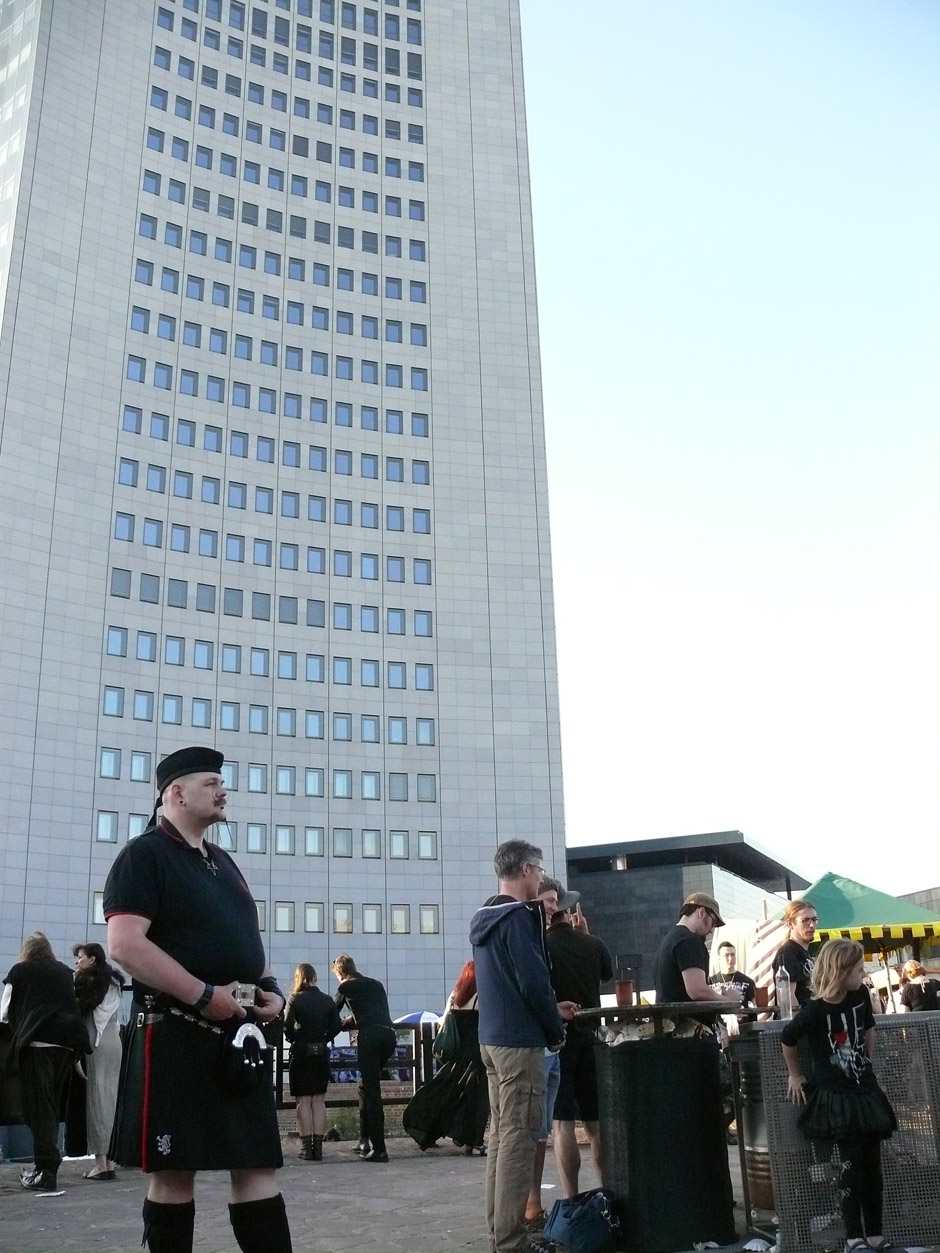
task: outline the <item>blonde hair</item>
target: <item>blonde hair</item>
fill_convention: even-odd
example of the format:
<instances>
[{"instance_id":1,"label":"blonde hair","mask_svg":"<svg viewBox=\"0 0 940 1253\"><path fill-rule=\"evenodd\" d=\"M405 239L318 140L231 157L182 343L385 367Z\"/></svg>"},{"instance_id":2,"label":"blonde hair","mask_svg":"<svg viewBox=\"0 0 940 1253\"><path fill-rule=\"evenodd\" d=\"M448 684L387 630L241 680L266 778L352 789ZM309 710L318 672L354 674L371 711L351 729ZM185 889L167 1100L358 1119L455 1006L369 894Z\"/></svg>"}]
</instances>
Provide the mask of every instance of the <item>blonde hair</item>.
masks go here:
<instances>
[{"instance_id":1,"label":"blonde hair","mask_svg":"<svg viewBox=\"0 0 940 1253\"><path fill-rule=\"evenodd\" d=\"M785 907L783 914L783 920L784 924L788 929L792 927L798 916L805 911L815 909L815 906L809 900L797 899L789 901Z\"/></svg>"},{"instance_id":2,"label":"blonde hair","mask_svg":"<svg viewBox=\"0 0 940 1253\"><path fill-rule=\"evenodd\" d=\"M923 964L913 959L906 962L903 967L905 974L911 979L928 974Z\"/></svg>"},{"instance_id":3,"label":"blonde hair","mask_svg":"<svg viewBox=\"0 0 940 1253\"><path fill-rule=\"evenodd\" d=\"M864 958L864 948L859 942L841 939L826 942L822 947L815 961L810 981L813 999L834 1002L842 1000L846 993L845 982L847 976Z\"/></svg>"}]
</instances>

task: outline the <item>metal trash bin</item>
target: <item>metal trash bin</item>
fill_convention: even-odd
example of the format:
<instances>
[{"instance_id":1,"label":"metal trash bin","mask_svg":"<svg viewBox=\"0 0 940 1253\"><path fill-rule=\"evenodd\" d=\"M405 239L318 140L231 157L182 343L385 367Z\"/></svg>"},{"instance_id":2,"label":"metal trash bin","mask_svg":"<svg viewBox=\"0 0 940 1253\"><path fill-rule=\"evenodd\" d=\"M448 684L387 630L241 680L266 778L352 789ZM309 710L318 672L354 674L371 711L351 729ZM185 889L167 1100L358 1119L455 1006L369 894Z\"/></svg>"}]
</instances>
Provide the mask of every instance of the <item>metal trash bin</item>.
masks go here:
<instances>
[{"instance_id":1,"label":"metal trash bin","mask_svg":"<svg viewBox=\"0 0 940 1253\"><path fill-rule=\"evenodd\" d=\"M709 1240L723 1246L736 1241L731 1180L729 1173L717 1043L706 1039L658 1037L614 1046L597 1045L597 1064L603 1185L613 1191L624 1231L623 1246L629 1253L677 1253Z\"/></svg>"},{"instance_id":2,"label":"metal trash bin","mask_svg":"<svg viewBox=\"0 0 940 1253\"><path fill-rule=\"evenodd\" d=\"M741 1153L746 1205L749 1211L756 1209L773 1211L775 1207L771 1170L767 1118L761 1080L759 1032L766 1024L747 1024L742 1026L740 1034L730 1039L730 1054L737 1087L738 1137ZM750 1211L747 1216L749 1223L754 1219Z\"/></svg>"}]
</instances>

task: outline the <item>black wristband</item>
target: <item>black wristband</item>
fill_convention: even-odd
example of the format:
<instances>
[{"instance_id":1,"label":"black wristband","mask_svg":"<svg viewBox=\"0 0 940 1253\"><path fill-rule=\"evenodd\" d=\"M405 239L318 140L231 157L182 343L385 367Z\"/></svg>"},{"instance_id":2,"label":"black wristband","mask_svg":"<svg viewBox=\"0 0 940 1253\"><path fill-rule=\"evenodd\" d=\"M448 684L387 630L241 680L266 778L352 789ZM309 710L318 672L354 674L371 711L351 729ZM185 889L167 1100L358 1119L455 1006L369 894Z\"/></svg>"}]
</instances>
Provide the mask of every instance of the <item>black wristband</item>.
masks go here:
<instances>
[{"instance_id":1,"label":"black wristband","mask_svg":"<svg viewBox=\"0 0 940 1253\"><path fill-rule=\"evenodd\" d=\"M200 1013L208 1004L212 998L215 990L214 985L206 983L201 994L192 1007L196 1013Z\"/></svg>"},{"instance_id":2,"label":"black wristband","mask_svg":"<svg viewBox=\"0 0 940 1253\"><path fill-rule=\"evenodd\" d=\"M266 993L273 993L277 995L286 1002L284 994L279 987L275 977L272 975L263 977L257 981L257 987L262 991Z\"/></svg>"}]
</instances>

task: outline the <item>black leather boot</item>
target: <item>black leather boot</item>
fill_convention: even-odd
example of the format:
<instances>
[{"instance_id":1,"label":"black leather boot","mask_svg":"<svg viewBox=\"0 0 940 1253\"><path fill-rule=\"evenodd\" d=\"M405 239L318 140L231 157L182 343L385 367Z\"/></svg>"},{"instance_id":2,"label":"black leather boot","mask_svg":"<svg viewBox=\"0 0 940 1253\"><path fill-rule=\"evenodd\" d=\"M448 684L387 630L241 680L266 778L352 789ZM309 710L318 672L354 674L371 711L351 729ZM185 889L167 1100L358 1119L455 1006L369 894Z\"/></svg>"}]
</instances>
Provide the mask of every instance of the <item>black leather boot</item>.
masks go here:
<instances>
[{"instance_id":1,"label":"black leather boot","mask_svg":"<svg viewBox=\"0 0 940 1253\"><path fill-rule=\"evenodd\" d=\"M303 1135L300 1137L301 1143L301 1149L298 1155L300 1160L307 1161L316 1160L312 1143L312 1137L308 1135Z\"/></svg>"},{"instance_id":2,"label":"black leather boot","mask_svg":"<svg viewBox=\"0 0 940 1253\"><path fill-rule=\"evenodd\" d=\"M154 1202L147 1198L143 1204L144 1234L142 1243L146 1243L151 1253L192 1253L195 1207L193 1200L182 1204L165 1204Z\"/></svg>"},{"instance_id":3,"label":"black leather boot","mask_svg":"<svg viewBox=\"0 0 940 1253\"><path fill-rule=\"evenodd\" d=\"M323 1161L323 1136L314 1134L311 1138L311 1144L312 1156L311 1160L316 1161Z\"/></svg>"},{"instance_id":4,"label":"black leather boot","mask_svg":"<svg viewBox=\"0 0 940 1253\"><path fill-rule=\"evenodd\" d=\"M229 1205L230 1218L237 1243L243 1253L292 1253L291 1237L283 1197L278 1195L260 1200Z\"/></svg>"}]
</instances>

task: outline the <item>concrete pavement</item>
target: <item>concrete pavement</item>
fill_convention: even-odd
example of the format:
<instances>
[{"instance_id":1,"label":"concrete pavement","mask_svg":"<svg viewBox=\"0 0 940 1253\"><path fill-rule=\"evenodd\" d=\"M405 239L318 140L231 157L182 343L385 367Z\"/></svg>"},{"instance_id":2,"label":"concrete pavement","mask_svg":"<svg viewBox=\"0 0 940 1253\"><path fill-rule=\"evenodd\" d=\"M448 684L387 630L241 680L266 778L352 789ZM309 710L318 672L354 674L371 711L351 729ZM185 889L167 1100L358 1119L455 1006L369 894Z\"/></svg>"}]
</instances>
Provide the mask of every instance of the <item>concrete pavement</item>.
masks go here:
<instances>
[{"instance_id":1,"label":"concrete pavement","mask_svg":"<svg viewBox=\"0 0 940 1253\"><path fill-rule=\"evenodd\" d=\"M467 1157L451 1145L422 1154L410 1139L390 1139L388 1165L363 1164L352 1151L353 1142L326 1143L323 1164L297 1161L298 1140L284 1139L285 1167L278 1175L291 1223L294 1253L486 1253L483 1207L484 1157ZM139 1172L119 1171L115 1183L91 1183L81 1177L92 1161L64 1161L58 1176L61 1197L28 1193L19 1185L20 1164L0 1164L0 1253L139 1253L142 1230L141 1207L147 1184ZM206 1173L197 1178L194 1253L238 1253L227 1215L228 1179L225 1173ZM552 1161L548 1161L546 1182L554 1183ZM594 1171L589 1169L588 1186L594 1186Z\"/></svg>"},{"instance_id":2,"label":"concrete pavement","mask_svg":"<svg viewBox=\"0 0 940 1253\"><path fill-rule=\"evenodd\" d=\"M285 1166L278 1176L291 1223L295 1253L487 1253L484 1213L484 1157L468 1157L448 1143L422 1154L409 1138L389 1138L390 1162L386 1165L363 1164L352 1151L354 1142L325 1143L323 1163L299 1163L297 1138L284 1138ZM81 1179L92 1159L64 1161L57 1180L63 1195L47 1196L25 1192L18 1183L22 1164L0 1163L0 1253L139 1253L142 1230L141 1207L147 1184L139 1172L119 1171L116 1182L97 1184ZM237 1253L227 1213L228 1179L225 1173L207 1173L197 1177L195 1253ZM552 1149L546 1156L543 1201L547 1209L558 1195ZM598 1185L588 1149L582 1146L581 1186L585 1189ZM730 1152L730 1161L736 1196L741 1197L736 1149ZM743 1232L740 1204L737 1228Z\"/></svg>"}]
</instances>

